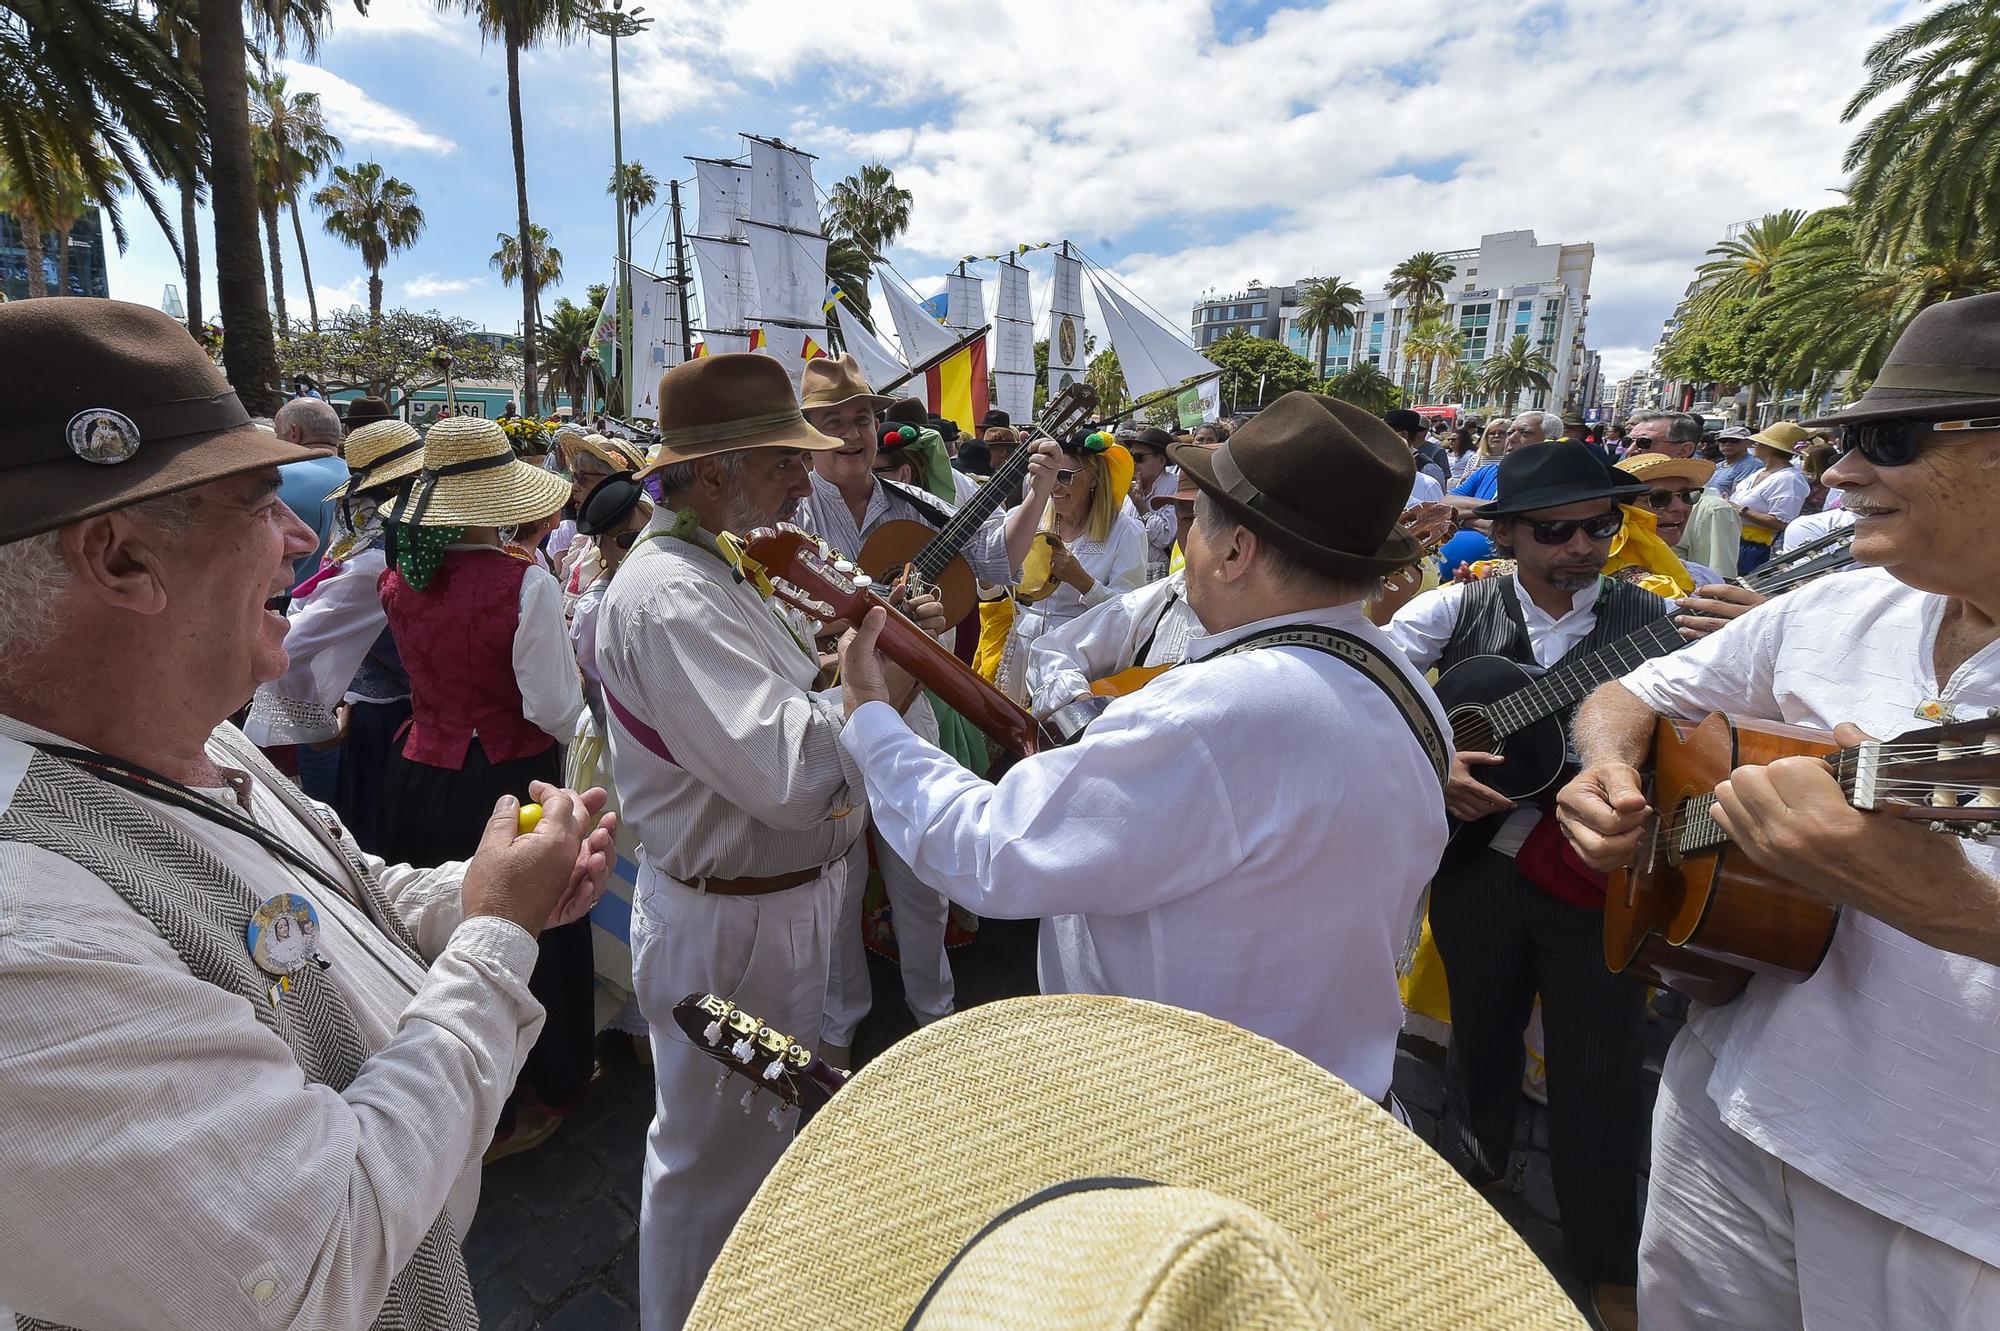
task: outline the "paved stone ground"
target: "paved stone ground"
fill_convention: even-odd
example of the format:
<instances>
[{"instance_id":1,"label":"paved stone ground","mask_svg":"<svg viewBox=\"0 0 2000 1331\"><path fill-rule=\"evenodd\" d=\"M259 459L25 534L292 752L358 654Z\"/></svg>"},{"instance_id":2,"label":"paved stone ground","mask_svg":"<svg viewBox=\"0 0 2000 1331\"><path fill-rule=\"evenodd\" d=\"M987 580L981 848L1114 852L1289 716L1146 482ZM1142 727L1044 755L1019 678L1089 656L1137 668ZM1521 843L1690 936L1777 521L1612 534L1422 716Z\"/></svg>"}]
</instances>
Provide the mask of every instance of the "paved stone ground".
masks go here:
<instances>
[{"instance_id":1,"label":"paved stone ground","mask_svg":"<svg viewBox=\"0 0 2000 1331\"><path fill-rule=\"evenodd\" d=\"M486 1331L624 1331L638 1326L637 1223L643 1141L653 1108L651 1076L612 1041L603 1046L602 1068L590 1099L548 1144L486 1170L481 1208L467 1243L467 1256ZM1577 1297L1582 1290L1565 1274L1547 1154L1546 1111L1524 1100L1518 1162L1523 1191L1492 1197L1493 1204ZM986 922L977 941L952 953L961 1007L1033 991L1035 930L1032 922ZM1393 1084L1420 1134L1433 1141L1442 1094L1442 1050L1423 1041L1405 1040ZM912 1029L894 965L870 955L876 1010L857 1036L857 1057L865 1060ZM1678 1023L1663 1019L1650 1025L1645 1089L1646 1119L1632 1128L1645 1139L1662 1056Z\"/></svg>"}]
</instances>

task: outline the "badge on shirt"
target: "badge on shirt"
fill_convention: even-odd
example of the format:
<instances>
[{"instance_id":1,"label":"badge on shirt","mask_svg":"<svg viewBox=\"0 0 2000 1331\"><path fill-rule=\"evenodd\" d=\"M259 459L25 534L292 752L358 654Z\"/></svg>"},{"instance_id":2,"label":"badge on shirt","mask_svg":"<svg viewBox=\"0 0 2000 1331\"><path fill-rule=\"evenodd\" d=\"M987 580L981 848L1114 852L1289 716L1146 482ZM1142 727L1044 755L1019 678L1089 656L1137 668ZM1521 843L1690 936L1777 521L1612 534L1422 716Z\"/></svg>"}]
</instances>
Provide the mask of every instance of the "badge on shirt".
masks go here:
<instances>
[{"instance_id":1,"label":"badge on shirt","mask_svg":"<svg viewBox=\"0 0 2000 1331\"><path fill-rule=\"evenodd\" d=\"M265 900L252 915L246 930L246 941L253 960L266 974L286 978L311 964L325 965L319 954L319 924L316 909L306 898L295 893L283 893Z\"/></svg>"}]
</instances>

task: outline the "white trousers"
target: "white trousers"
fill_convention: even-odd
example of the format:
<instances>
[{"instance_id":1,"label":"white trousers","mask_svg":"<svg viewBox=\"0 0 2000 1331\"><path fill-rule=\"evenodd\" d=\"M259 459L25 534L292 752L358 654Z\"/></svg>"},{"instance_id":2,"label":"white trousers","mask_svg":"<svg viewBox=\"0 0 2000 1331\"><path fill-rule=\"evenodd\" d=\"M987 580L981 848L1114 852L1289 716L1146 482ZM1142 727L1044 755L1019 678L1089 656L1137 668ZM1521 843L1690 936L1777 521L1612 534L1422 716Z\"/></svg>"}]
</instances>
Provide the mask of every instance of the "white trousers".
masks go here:
<instances>
[{"instance_id":1,"label":"white trousers","mask_svg":"<svg viewBox=\"0 0 2000 1331\"><path fill-rule=\"evenodd\" d=\"M848 886L843 894L834 944L822 1031L825 1044L851 1048L856 1028L872 1007L872 991L861 923L868 868L867 847L873 841L891 909L906 1002L920 1027L952 1014L956 991L944 943L949 911L948 900L924 884L912 869L871 829L866 839L858 841L848 857Z\"/></svg>"},{"instance_id":2,"label":"white trousers","mask_svg":"<svg viewBox=\"0 0 2000 1331\"><path fill-rule=\"evenodd\" d=\"M832 933L846 876L846 861L836 861L812 882L782 892L750 897L708 896L642 866L638 879L632 923L635 988L650 1027L656 1074L656 1113L648 1134L640 1225L641 1324L645 1331L678 1331L734 1223L795 1133L796 1115L776 1129L766 1117L777 1101L761 1092L747 1113L739 1102L751 1083L735 1075L717 1092L722 1066L690 1044L671 1016L675 1004L693 993L716 992L783 1033L808 1041L816 1037L826 991Z\"/></svg>"},{"instance_id":3,"label":"white trousers","mask_svg":"<svg viewBox=\"0 0 2000 1331\"><path fill-rule=\"evenodd\" d=\"M1706 1088L1715 1060L1690 1030L1682 1030L1668 1053L1656 1107L1651 1181L1639 1256L1638 1320L1644 1331L1789 1331L1886 1331L1890 1328L1959 1331L2000 1327L2000 1271L1849 1200L1779 1160L1724 1124Z\"/></svg>"}]
</instances>

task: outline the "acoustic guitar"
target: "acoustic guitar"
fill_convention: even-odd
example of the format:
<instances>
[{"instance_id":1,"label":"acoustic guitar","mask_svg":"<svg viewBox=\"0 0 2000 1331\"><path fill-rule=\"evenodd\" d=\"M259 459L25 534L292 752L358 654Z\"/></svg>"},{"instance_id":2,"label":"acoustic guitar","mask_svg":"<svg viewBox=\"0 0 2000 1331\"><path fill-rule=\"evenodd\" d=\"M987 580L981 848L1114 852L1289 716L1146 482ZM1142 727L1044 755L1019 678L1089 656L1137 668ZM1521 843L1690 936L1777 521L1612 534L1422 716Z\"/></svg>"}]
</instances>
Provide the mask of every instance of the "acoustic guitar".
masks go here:
<instances>
[{"instance_id":1,"label":"acoustic guitar","mask_svg":"<svg viewBox=\"0 0 2000 1331\"><path fill-rule=\"evenodd\" d=\"M978 602L975 575L960 553L991 514L1003 505L1026 475L1032 458L1032 444L1041 437L1064 438L1081 426L1097 405L1098 394L1081 380L1060 391L1010 457L954 514L944 527L936 530L914 520L893 520L882 524L868 537L854 562L874 579L885 582L909 566L922 582L937 589L949 625L957 625L973 612Z\"/></svg>"},{"instance_id":2,"label":"acoustic guitar","mask_svg":"<svg viewBox=\"0 0 2000 1331\"><path fill-rule=\"evenodd\" d=\"M724 1067L716 1086L720 1094L732 1073L750 1082L740 1101L746 1113L754 1107L759 1091L767 1091L779 1101L768 1114L774 1127L784 1128L789 1110L817 1111L846 1084L847 1074L831 1066L797 1041L715 994L692 994L674 1006L673 1019L692 1045Z\"/></svg>"},{"instance_id":3,"label":"acoustic guitar","mask_svg":"<svg viewBox=\"0 0 2000 1331\"><path fill-rule=\"evenodd\" d=\"M754 530L744 542L744 556L771 580L774 596L823 626L857 626L870 610L879 606L888 612L878 642L878 649L981 731L1019 758L1064 742L878 594L873 579L812 534L790 526Z\"/></svg>"},{"instance_id":4,"label":"acoustic guitar","mask_svg":"<svg viewBox=\"0 0 2000 1331\"><path fill-rule=\"evenodd\" d=\"M1670 614L1583 657L1538 674L1507 657L1489 654L1468 658L1443 673L1434 687L1451 723L1457 750L1500 754L1504 762L1478 768L1476 779L1519 804L1550 790L1564 775L1571 742L1563 715L1601 685L1624 676L1645 661L1670 654L1688 645ZM1737 583L1771 598L1821 577L1851 567L1851 532L1843 531L1809 544ZM1454 838L1463 825L1453 818L1449 831Z\"/></svg>"},{"instance_id":5,"label":"acoustic guitar","mask_svg":"<svg viewBox=\"0 0 2000 1331\"><path fill-rule=\"evenodd\" d=\"M1604 955L1608 966L1713 1005L1734 999L1755 973L1797 983L1812 976L1831 944L1839 912L1735 850L1712 815L1715 787L1738 767L1766 765L1786 756L1823 756L1853 807L1971 839L1990 839L2000 832L2000 716L1943 725L1841 750L1824 732L1715 714L1685 733L1669 719L1656 726L1649 796L1652 809L1633 864L1609 875L1603 928Z\"/></svg>"}]
</instances>

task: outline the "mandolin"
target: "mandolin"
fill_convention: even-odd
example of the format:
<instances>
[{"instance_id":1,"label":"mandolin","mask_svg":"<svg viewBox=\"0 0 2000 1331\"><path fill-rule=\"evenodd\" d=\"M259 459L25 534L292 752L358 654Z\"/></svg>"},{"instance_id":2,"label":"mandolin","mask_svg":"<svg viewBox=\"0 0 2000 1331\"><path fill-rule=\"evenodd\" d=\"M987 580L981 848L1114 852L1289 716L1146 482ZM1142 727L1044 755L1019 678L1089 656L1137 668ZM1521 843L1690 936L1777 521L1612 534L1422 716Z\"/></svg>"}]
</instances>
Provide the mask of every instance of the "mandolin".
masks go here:
<instances>
[{"instance_id":1,"label":"mandolin","mask_svg":"<svg viewBox=\"0 0 2000 1331\"><path fill-rule=\"evenodd\" d=\"M1841 750L1824 732L1715 714L1685 733L1664 717L1656 725L1649 795L1653 809L1632 866L1612 872L1607 888L1602 941L1607 966L1707 1003L1728 1003L1758 973L1795 983L1811 977L1830 946L1840 911L1736 852L1712 816L1715 787L1738 767L1767 765L1785 756L1823 756L1853 806L1975 840L2000 834L2000 716L1947 724Z\"/></svg>"},{"instance_id":2,"label":"mandolin","mask_svg":"<svg viewBox=\"0 0 2000 1331\"><path fill-rule=\"evenodd\" d=\"M744 543L744 553L772 582L774 596L824 626L857 626L870 609L880 606L888 612L878 643L879 650L989 737L1019 758L1061 742L1032 716L876 593L874 579L811 534L790 526L754 530Z\"/></svg>"},{"instance_id":3,"label":"mandolin","mask_svg":"<svg viewBox=\"0 0 2000 1331\"><path fill-rule=\"evenodd\" d=\"M732 1072L753 1083L743 1094L742 1106L747 1113L754 1105L758 1090L769 1091L778 1101L769 1114L772 1125L783 1128L789 1110L817 1111L846 1084L847 1074L831 1066L798 1042L715 994L692 994L674 1006L673 1018L692 1045L725 1067L716 1087L720 1093Z\"/></svg>"},{"instance_id":4,"label":"mandolin","mask_svg":"<svg viewBox=\"0 0 2000 1331\"><path fill-rule=\"evenodd\" d=\"M953 515L943 528L935 530L913 519L884 522L867 539L855 562L874 579L884 582L911 565L917 578L938 590L948 623L957 625L978 606L976 579L960 552L992 513L1002 506L1028 472L1034 440L1044 437L1064 438L1077 429L1095 408L1098 398L1095 389L1080 381L1059 392L1010 457Z\"/></svg>"}]
</instances>

